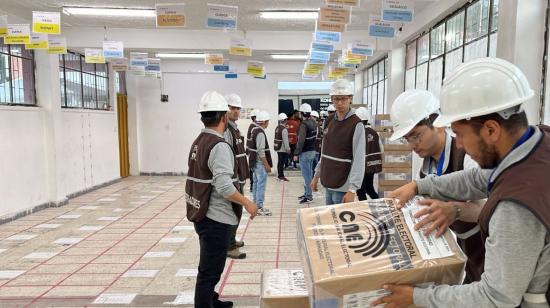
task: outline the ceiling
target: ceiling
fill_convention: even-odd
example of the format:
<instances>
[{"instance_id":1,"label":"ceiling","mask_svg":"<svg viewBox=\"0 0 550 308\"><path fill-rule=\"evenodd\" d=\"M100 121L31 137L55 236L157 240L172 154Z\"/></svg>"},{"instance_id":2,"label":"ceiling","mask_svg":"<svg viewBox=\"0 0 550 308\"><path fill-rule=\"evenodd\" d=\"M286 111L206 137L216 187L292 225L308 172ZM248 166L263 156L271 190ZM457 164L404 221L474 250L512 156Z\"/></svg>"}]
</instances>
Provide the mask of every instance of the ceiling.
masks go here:
<instances>
[{"instance_id":1,"label":"ceiling","mask_svg":"<svg viewBox=\"0 0 550 308\"><path fill-rule=\"evenodd\" d=\"M207 2L219 4L234 5L239 7L238 29L246 31L314 31L315 25L315 20L297 21L266 20L259 18L258 12L264 10L316 10L326 2L322 0L213 0L209 1L201 0L120 0L111 1L105 0L1 0L2 4L0 9L10 15L14 15L24 19L31 20L33 11L61 11L62 6L99 7L142 8L154 8L156 3L186 3L187 29L197 30L206 29ZM62 14L62 22L64 26L90 27L127 28L156 28L154 18L133 18L82 16L69 16ZM380 13L382 0L362 0L360 7L352 9L352 18L347 30L368 30L368 14ZM415 11L420 11L428 6L429 0L415 2Z\"/></svg>"}]
</instances>

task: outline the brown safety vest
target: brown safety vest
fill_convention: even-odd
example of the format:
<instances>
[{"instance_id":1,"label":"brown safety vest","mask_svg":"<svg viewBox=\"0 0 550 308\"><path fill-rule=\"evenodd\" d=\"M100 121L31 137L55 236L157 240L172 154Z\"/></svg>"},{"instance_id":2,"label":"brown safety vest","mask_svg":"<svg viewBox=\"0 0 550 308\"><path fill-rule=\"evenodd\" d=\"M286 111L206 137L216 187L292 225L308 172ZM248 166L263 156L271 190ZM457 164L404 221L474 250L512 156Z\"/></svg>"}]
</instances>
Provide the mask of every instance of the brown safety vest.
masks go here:
<instances>
[{"instance_id":1,"label":"brown safety vest","mask_svg":"<svg viewBox=\"0 0 550 308\"><path fill-rule=\"evenodd\" d=\"M482 241L485 241L489 235L489 223L494 212L500 201L510 201L515 203L528 209L546 226L547 230L550 229L550 193L547 178L550 173L550 126L540 125L543 136L528 155L520 161L505 169L494 181L491 191L488 191L488 199L480 213L478 221L480 228ZM547 302L550 302L550 287L546 293ZM519 251L521 247L517 247Z\"/></svg>"},{"instance_id":2,"label":"brown safety vest","mask_svg":"<svg viewBox=\"0 0 550 308\"><path fill-rule=\"evenodd\" d=\"M365 174L374 174L382 172L382 155L378 133L372 128L368 125L365 125L366 148L366 152L365 164L366 162Z\"/></svg>"},{"instance_id":3,"label":"brown safety vest","mask_svg":"<svg viewBox=\"0 0 550 308\"><path fill-rule=\"evenodd\" d=\"M186 182L185 192L187 215L188 220L194 222L200 222L205 218L208 210L211 193L213 188L212 184L213 176L212 172L208 166L208 162L211 151L218 143L226 142L223 138L210 133L202 132L193 143L188 158L188 174ZM233 209L239 221L242 214L242 206L232 203ZM235 160L234 165L234 177L237 177L237 164ZM237 180L234 184L238 191Z\"/></svg>"},{"instance_id":4,"label":"brown safety vest","mask_svg":"<svg viewBox=\"0 0 550 308\"><path fill-rule=\"evenodd\" d=\"M301 150L302 153L310 151L315 151L315 141L317 137L317 129L318 125L317 124L312 118L309 118L305 120L300 124L299 134L301 130L301 126L305 126L306 135ZM298 140L300 140L300 136L298 136Z\"/></svg>"},{"instance_id":5,"label":"brown safety vest","mask_svg":"<svg viewBox=\"0 0 550 308\"><path fill-rule=\"evenodd\" d=\"M239 182L240 184L244 184L249 177L249 168L244 145L244 139L241 135L239 130L235 128L228 124L228 129L232 136L233 141L232 148L236 158L238 174Z\"/></svg>"},{"instance_id":6,"label":"brown safety vest","mask_svg":"<svg viewBox=\"0 0 550 308\"><path fill-rule=\"evenodd\" d=\"M322 121L318 121L317 126L317 132L315 142L315 151L318 153L322 152L321 151L323 136L323 131L322 127L323 123Z\"/></svg>"},{"instance_id":7,"label":"brown safety vest","mask_svg":"<svg viewBox=\"0 0 550 308\"><path fill-rule=\"evenodd\" d=\"M278 151L282 148L283 144L283 132L286 128L283 124L279 124L276 128L275 130L274 145L274 150L277 151Z\"/></svg>"},{"instance_id":8,"label":"brown safety vest","mask_svg":"<svg viewBox=\"0 0 550 308\"><path fill-rule=\"evenodd\" d=\"M266 135L264 131L261 127L256 128L258 129L253 129L251 134L252 142L250 143L249 152L249 165L252 169L256 164L257 158L257 152L256 143L257 137L259 134L263 134L265 139L265 156L269 166L273 168L273 164L270 150L268 141Z\"/></svg>"},{"instance_id":9,"label":"brown safety vest","mask_svg":"<svg viewBox=\"0 0 550 308\"><path fill-rule=\"evenodd\" d=\"M335 189L343 186L346 182L350 173L353 159L353 139L355 128L361 121L355 114L348 118L342 121L337 121L334 119L336 112L327 118L326 125L324 131L323 145L321 159L321 182L324 187Z\"/></svg>"},{"instance_id":10,"label":"brown safety vest","mask_svg":"<svg viewBox=\"0 0 550 308\"><path fill-rule=\"evenodd\" d=\"M246 140L246 154L249 155L250 155L249 149L252 145L252 131L259 126L256 123L252 122L249 126L247 131Z\"/></svg>"},{"instance_id":11,"label":"brown safety vest","mask_svg":"<svg viewBox=\"0 0 550 308\"><path fill-rule=\"evenodd\" d=\"M485 245L477 233L465 239L457 238L457 242L468 258L466 266L466 277L465 282L479 281L484 270L485 250ZM452 138L449 162L448 166L444 173L444 174L448 174L465 169L464 168L464 163L465 151L457 148L455 138ZM477 228L478 224L474 223L457 220L450 227L459 236ZM420 170L420 177L423 178L427 176Z\"/></svg>"}]
</instances>

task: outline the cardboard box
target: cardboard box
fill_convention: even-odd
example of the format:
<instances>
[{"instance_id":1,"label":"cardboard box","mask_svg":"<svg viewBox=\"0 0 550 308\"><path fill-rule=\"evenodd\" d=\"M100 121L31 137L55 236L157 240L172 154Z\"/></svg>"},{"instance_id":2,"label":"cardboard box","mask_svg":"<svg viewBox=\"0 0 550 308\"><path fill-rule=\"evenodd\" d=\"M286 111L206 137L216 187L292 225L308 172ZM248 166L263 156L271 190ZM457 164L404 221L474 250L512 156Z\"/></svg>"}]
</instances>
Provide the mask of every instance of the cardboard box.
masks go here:
<instances>
[{"instance_id":1,"label":"cardboard box","mask_svg":"<svg viewBox=\"0 0 550 308\"><path fill-rule=\"evenodd\" d=\"M390 115L388 114L376 114L375 117L375 121L379 121L384 120L390 121L391 119Z\"/></svg>"},{"instance_id":2,"label":"cardboard box","mask_svg":"<svg viewBox=\"0 0 550 308\"><path fill-rule=\"evenodd\" d=\"M420 207L413 201L402 212L396 209L391 198L302 209L298 210L298 240L310 296L311 307L369 307L368 303L384 294L383 284L391 283L418 285L427 283L444 284L459 284L463 278L466 258L448 230L443 237L437 239L433 236L425 237L421 231L414 231L413 227L417 220L413 216Z\"/></svg>"},{"instance_id":3,"label":"cardboard box","mask_svg":"<svg viewBox=\"0 0 550 308\"><path fill-rule=\"evenodd\" d=\"M412 172L411 168L383 168L383 172L379 173L379 186L396 186L398 187L409 183L412 179Z\"/></svg>"},{"instance_id":4,"label":"cardboard box","mask_svg":"<svg viewBox=\"0 0 550 308\"><path fill-rule=\"evenodd\" d=\"M260 305L261 308L300 308L309 307L309 298L307 289L304 278L304 273L302 269L273 269L271 270L267 270L262 273L261 300Z\"/></svg>"},{"instance_id":5,"label":"cardboard box","mask_svg":"<svg viewBox=\"0 0 550 308\"><path fill-rule=\"evenodd\" d=\"M412 168L412 151L384 151L383 156L383 167L388 168Z\"/></svg>"},{"instance_id":6,"label":"cardboard box","mask_svg":"<svg viewBox=\"0 0 550 308\"><path fill-rule=\"evenodd\" d=\"M380 185L378 191L380 198L389 198L389 193L397 189L402 186L388 186Z\"/></svg>"}]
</instances>

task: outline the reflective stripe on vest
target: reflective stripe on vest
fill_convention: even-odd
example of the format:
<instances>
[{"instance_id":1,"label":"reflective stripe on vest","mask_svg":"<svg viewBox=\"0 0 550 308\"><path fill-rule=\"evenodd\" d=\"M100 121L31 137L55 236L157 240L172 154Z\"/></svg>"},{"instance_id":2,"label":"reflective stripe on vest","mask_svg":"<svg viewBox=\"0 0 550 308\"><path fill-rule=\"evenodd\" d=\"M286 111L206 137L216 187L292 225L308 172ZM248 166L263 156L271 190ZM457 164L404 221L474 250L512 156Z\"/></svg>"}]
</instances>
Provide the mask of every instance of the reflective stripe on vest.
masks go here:
<instances>
[{"instance_id":1,"label":"reflective stripe on vest","mask_svg":"<svg viewBox=\"0 0 550 308\"><path fill-rule=\"evenodd\" d=\"M364 155L367 156L365 157L376 155L380 155L383 153L381 152L375 152L377 153L372 153Z\"/></svg>"},{"instance_id":2,"label":"reflective stripe on vest","mask_svg":"<svg viewBox=\"0 0 550 308\"><path fill-rule=\"evenodd\" d=\"M239 158L246 157L246 155L247 154L244 153L236 155L236 158Z\"/></svg>"},{"instance_id":3,"label":"reflective stripe on vest","mask_svg":"<svg viewBox=\"0 0 550 308\"><path fill-rule=\"evenodd\" d=\"M322 157L325 158L332 160L341 162L345 162L352 163L352 160L350 159L343 159L331 156L324 154L322 154Z\"/></svg>"},{"instance_id":4,"label":"reflective stripe on vest","mask_svg":"<svg viewBox=\"0 0 550 308\"><path fill-rule=\"evenodd\" d=\"M474 235L479 233L480 229L479 225L477 225L477 226L473 228L468 231L463 233L459 233L455 232L457 238L462 239L467 239Z\"/></svg>"},{"instance_id":5,"label":"reflective stripe on vest","mask_svg":"<svg viewBox=\"0 0 550 308\"><path fill-rule=\"evenodd\" d=\"M211 179L200 179L192 177L189 177L189 175L186 179L194 182L201 183L209 184L212 183L213 180Z\"/></svg>"}]
</instances>

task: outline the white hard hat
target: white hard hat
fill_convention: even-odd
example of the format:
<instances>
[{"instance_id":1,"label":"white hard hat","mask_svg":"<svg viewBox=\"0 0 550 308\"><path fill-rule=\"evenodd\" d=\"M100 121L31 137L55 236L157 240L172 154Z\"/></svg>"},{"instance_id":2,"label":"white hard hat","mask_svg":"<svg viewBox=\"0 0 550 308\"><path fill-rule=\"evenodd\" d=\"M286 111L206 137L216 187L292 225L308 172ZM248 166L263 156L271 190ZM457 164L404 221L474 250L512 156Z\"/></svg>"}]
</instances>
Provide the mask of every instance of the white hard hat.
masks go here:
<instances>
[{"instance_id":1,"label":"white hard hat","mask_svg":"<svg viewBox=\"0 0 550 308\"><path fill-rule=\"evenodd\" d=\"M356 111L355 113L362 121L369 120L370 116L369 112L368 112L367 108L363 107L359 107Z\"/></svg>"},{"instance_id":2,"label":"white hard hat","mask_svg":"<svg viewBox=\"0 0 550 308\"><path fill-rule=\"evenodd\" d=\"M327 116L327 111L323 110L321 112L320 110L320 115L323 116Z\"/></svg>"},{"instance_id":3,"label":"white hard hat","mask_svg":"<svg viewBox=\"0 0 550 308\"><path fill-rule=\"evenodd\" d=\"M353 95L354 93L354 88L351 82L346 79L338 79L332 84L331 89L329 94L332 96L333 95Z\"/></svg>"},{"instance_id":4,"label":"white hard hat","mask_svg":"<svg viewBox=\"0 0 550 308\"><path fill-rule=\"evenodd\" d=\"M421 121L427 118L432 114L437 112L439 108L439 101L432 93L425 90L407 90L398 96L393 103L391 109L390 116L394 131L389 140L396 140L406 135Z\"/></svg>"},{"instance_id":5,"label":"white hard hat","mask_svg":"<svg viewBox=\"0 0 550 308\"><path fill-rule=\"evenodd\" d=\"M311 114L311 116L318 118L319 118L319 113L316 111L312 111Z\"/></svg>"},{"instance_id":6,"label":"white hard hat","mask_svg":"<svg viewBox=\"0 0 550 308\"><path fill-rule=\"evenodd\" d=\"M225 98L227 100L228 106L234 107L243 108L241 99L239 95L235 94L228 94L230 95L226 95Z\"/></svg>"},{"instance_id":7,"label":"white hard hat","mask_svg":"<svg viewBox=\"0 0 550 308\"><path fill-rule=\"evenodd\" d=\"M330 104L327 109L327 112L335 112L336 110L334 105L332 104Z\"/></svg>"},{"instance_id":8,"label":"white hard hat","mask_svg":"<svg viewBox=\"0 0 550 308\"><path fill-rule=\"evenodd\" d=\"M506 118L510 115L503 112L520 105L534 96L534 92L531 88L526 77L518 67L507 61L496 58L479 58L461 65L444 80L441 92L441 114L435 122L433 126L442 127L447 126L453 122L498 112ZM512 110L511 114L517 112Z\"/></svg>"},{"instance_id":9,"label":"white hard hat","mask_svg":"<svg viewBox=\"0 0 550 308\"><path fill-rule=\"evenodd\" d=\"M289 117L284 113L280 113L278 116L278 120L281 121L283 121L287 119Z\"/></svg>"},{"instance_id":10,"label":"white hard hat","mask_svg":"<svg viewBox=\"0 0 550 308\"><path fill-rule=\"evenodd\" d=\"M226 99L222 95L215 91L206 91L203 95L199 104L198 112L219 111L229 111L228 105Z\"/></svg>"},{"instance_id":11,"label":"white hard hat","mask_svg":"<svg viewBox=\"0 0 550 308\"><path fill-rule=\"evenodd\" d=\"M253 109L250 114L251 117L257 117L260 112L261 111L257 109Z\"/></svg>"},{"instance_id":12,"label":"white hard hat","mask_svg":"<svg viewBox=\"0 0 550 308\"><path fill-rule=\"evenodd\" d=\"M263 122L268 121L270 120L270 116L268 112L266 111L260 111L256 117L256 121L259 122Z\"/></svg>"},{"instance_id":13,"label":"white hard hat","mask_svg":"<svg viewBox=\"0 0 550 308\"><path fill-rule=\"evenodd\" d=\"M312 109L310 105L306 103L302 103L299 109L300 112L309 113L313 112L312 111Z\"/></svg>"}]
</instances>

